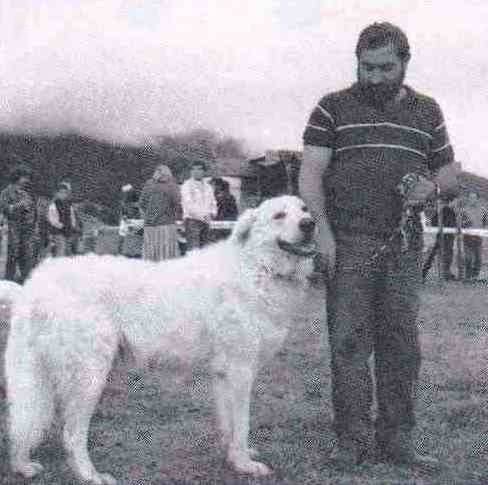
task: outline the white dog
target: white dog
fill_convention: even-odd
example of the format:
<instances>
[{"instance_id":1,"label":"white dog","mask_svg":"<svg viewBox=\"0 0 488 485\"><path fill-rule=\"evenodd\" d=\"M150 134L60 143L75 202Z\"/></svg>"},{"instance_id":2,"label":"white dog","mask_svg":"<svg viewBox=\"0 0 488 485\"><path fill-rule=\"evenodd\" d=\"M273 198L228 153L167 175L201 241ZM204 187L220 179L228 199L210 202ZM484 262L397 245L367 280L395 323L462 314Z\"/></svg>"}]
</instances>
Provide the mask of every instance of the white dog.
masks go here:
<instances>
[{"instance_id":1,"label":"white dog","mask_svg":"<svg viewBox=\"0 0 488 485\"><path fill-rule=\"evenodd\" d=\"M253 459L254 452L248 448L250 398L252 386L262 357L270 357L281 346L296 313L303 314L307 289L307 276L312 269L314 223L303 202L296 197L284 196L266 201L257 208L243 213L229 239L182 258L160 263L151 263L110 256L86 256L48 260L36 269L16 300L5 359L6 370L12 469L30 478L42 470L42 465L30 460L30 453L52 421L55 408L60 409L64 443L73 469L79 479L97 484L114 484L113 476L96 471L88 453L87 438L90 421L103 389L119 344L128 345L140 363L157 355L182 359L186 364L205 357L210 367L216 400L217 414L228 461L239 472L260 476L271 472L267 466Z\"/></svg>"}]
</instances>

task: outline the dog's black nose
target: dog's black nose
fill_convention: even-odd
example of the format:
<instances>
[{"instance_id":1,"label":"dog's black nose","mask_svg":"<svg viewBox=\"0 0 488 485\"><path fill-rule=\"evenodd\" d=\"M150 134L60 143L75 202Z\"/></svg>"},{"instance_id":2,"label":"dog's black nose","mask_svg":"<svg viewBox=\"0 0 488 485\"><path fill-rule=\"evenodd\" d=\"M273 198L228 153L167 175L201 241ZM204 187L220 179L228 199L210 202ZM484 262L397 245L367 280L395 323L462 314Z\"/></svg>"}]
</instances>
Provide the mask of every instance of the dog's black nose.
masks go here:
<instances>
[{"instance_id":1,"label":"dog's black nose","mask_svg":"<svg viewBox=\"0 0 488 485\"><path fill-rule=\"evenodd\" d=\"M299 227L302 232L306 234L309 234L313 232L315 228L315 222L310 218L302 218L299 223Z\"/></svg>"}]
</instances>

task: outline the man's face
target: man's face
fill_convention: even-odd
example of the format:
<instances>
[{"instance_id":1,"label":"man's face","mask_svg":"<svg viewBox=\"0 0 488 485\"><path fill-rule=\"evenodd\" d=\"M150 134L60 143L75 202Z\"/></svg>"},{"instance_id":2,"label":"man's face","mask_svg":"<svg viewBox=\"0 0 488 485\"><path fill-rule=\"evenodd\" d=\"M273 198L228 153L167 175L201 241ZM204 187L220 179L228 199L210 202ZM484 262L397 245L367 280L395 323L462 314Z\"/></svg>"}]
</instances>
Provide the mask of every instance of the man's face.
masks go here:
<instances>
[{"instance_id":1,"label":"man's face","mask_svg":"<svg viewBox=\"0 0 488 485\"><path fill-rule=\"evenodd\" d=\"M476 193L472 192L471 191L468 195L468 202L470 206L476 206L476 205L478 201L478 196Z\"/></svg>"},{"instance_id":2,"label":"man's face","mask_svg":"<svg viewBox=\"0 0 488 485\"><path fill-rule=\"evenodd\" d=\"M204 174L204 170L202 166L197 165L192 168L192 177L197 180L201 180L203 178Z\"/></svg>"},{"instance_id":3,"label":"man's face","mask_svg":"<svg viewBox=\"0 0 488 485\"><path fill-rule=\"evenodd\" d=\"M58 199L63 200L63 201L69 199L70 195L70 193L68 189L60 189L58 192Z\"/></svg>"},{"instance_id":4,"label":"man's face","mask_svg":"<svg viewBox=\"0 0 488 485\"><path fill-rule=\"evenodd\" d=\"M216 188L214 194L217 199L222 199L224 196L224 190L221 188Z\"/></svg>"},{"instance_id":5,"label":"man's face","mask_svg":"<svg viewBox=\"0 0 488 485\"><path fill-rule=\"evenodd\" d=\"M406 72L407 62L401 60L397 53L396 49L391 43L385 46L372 49L365 49L361 51L358 63L358 81L363 93L369 102L376 106L383 106L388 102L394 99L402 87Z\"/></svg>"},{"instance_id":6,"label":"man's face","mask_svg":"<svg viewBox=\"0 0 488 485\"><path fill-rule=\"evenodd\" d=\"M18 179L17 184L17 186L21 189L25 189L29 188L31 184L31 180L29 176L22 176Z\"/></svg>"}]
</instances>

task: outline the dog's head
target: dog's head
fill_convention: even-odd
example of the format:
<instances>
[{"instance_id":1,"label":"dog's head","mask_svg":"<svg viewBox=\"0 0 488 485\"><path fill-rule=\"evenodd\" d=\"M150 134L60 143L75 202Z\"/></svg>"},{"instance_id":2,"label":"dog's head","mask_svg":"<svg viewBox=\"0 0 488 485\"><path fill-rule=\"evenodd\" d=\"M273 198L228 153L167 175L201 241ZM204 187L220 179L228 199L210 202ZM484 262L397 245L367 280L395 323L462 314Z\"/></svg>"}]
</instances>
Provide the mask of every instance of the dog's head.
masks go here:
<instances>
[{"instance_id":1,"label":"dog's head","mask_svg":"<svg viewBox=\"0 0 488 485\"><path fill-rule=\"evenodd\" d=\"M248 248L255 253L257 258L264 257L278 265L275 269L281 273L279 266L287 262L286 266L292 266L297 264L298 260L311 259L315 252L315 244L314 240L315 224L305 204L300 198L293 196L281 196L264 201L259 207L246 211L238 220L231 236L231 242Z\"/></svg>"}]
</instances>

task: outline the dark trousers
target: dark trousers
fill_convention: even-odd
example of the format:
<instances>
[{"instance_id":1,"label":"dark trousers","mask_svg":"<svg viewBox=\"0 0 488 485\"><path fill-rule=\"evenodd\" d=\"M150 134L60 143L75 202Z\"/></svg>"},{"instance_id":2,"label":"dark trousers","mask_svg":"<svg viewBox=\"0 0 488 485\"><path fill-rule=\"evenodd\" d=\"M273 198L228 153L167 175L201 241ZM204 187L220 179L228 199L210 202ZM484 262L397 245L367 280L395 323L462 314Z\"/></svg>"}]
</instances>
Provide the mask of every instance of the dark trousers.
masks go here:
<instances>
[{"instance_id":1,"label":"dark trousers","mask_svg":"<svg viewBox=\"0 0 488 485\"><path fill-rule=\"evenodd\" d=\"M465 260L465 273L467 279L474 278L478 278L480 272L482 260L481 249L482 251L482 240L480 236L465 235L463 239L464 246Z\"/></svg>"},{"instance_id":2,"label":"dark trousers","mask_svg":"<svg viewBox=\"0 0 488 485\"><path fill-rule=\"evenodd\" d=\"M442 268L442 275L444 279L449 279L451 276L451 268L453 260L453 252L455 236L452 234L443 234L442 237L443 243L442 260L441 264ZM428 257L423 267L423 278L425 279L434 261L434 259L439 250L440 246L440 235L437 235L436 239L435 244L428 256Z\"/></svg>"},{"instance_id":3,"label":"dark trousers","mask_svg":"<svg viewBox=\"0 0 488 485\"><path fill-rule=\"evenodd\" d=\"M187 250L189 251L195 249L201 248L209 242L209 224L199 220L186 218L185 221L185 234L187 242Z\"/></svg>"},{"instance_id":4,"label":"dark trousers","mask_svg":"<svg viewBox=\"0 0 488 485\"><path fill-rule=\"evenodd\" d=\"M334 427L340 443L367 448L371 446L375 429L377 442L384 445L398 433L410 431L415 426L414 405L414 390L420 368L420 349L418 340L417 317L419 305L418 290L421 280L421 235L415 247L397 258L382 259L376 264L370 264L371 255L381 241L365 235L339 233L337 237L337 266L335 274L329 281L327 298L329 337L330 342L334 417ZM372 421L371 410L373 395L373 385L368 360L374 351L374 373L377 393L378 413L375 426ZM399 244L396 253L400 252Z\"/></svg>"},{"instance_id":5,"label":"dark trousers","mask_svg":"<svg viewBox=\"0 0 488 485\"><path fill-rule=\"evenodd\" d=\"M5 274L5 279L12 281L16 281L17 266L20 273L20 283L23 283L29 275L34 266L34 237L32 233L28 232L19 231L14 228L9 228L8 235L7 252L7 256Z\"/></svg>"}]
</instances>

